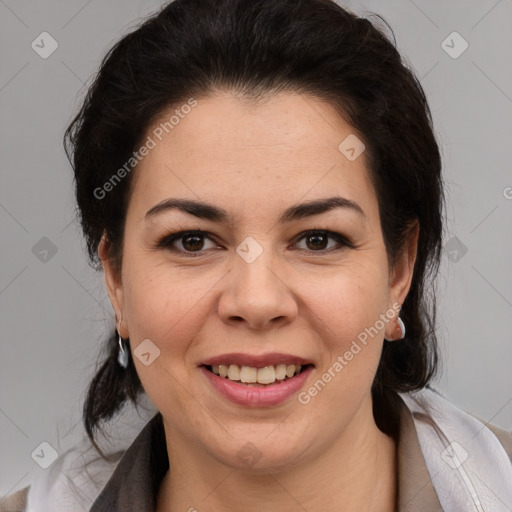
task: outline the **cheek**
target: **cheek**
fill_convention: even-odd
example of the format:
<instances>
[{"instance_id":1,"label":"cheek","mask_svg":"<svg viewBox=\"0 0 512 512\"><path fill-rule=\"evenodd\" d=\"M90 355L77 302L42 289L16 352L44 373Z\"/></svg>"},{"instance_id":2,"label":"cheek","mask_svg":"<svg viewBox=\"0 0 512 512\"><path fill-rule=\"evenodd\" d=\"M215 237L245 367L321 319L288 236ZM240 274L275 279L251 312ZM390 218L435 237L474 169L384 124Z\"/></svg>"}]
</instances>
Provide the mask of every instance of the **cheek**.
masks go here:
<instances>
[{"instance_id":1,"label":"cheek","mask_svg":"<svg viewBox=\"0 0 512 512\"><path fill-rule=\"evenodd\" d=\"M318 354L321 354L321 363L316 380L301 398L304 404L314 401L319 411L328 410L335 404L343 405L347 412L356 410L364 396L369 393L380 360L384 324L381 319L387 308L387 274L382 265L361 265L357 271L351 266L337 272L325 280L310 280L308 284L304 283L309 301L306 305L311 311L310 318L317 323L313 327L319 338Z\"/></svg>"},{"instance_id":2,"label":"cheek","mask_svg":"<svg viewBox=\"0 0 512 512\"><path fill-rule=\"evenodd\" d=\"M191 359L195 342L201 338L200 333L213 306L208 298L216 280L203 274L200 278L191 278L191 273L170 271L162 265L151 267L147 262L142 266L127 265L127 279L125 289L125 306L129 324L130 344L135 366L144 390L154 404L163 412L171 404L183 411L193 410L189 394L185 392L182 383L189 381L195 365ZM137 358L137 346L147 338L159 349L158 357L147 366ZM169 418L174 414L169 411Z\"/></svg>"},{"instance_id":3,"label":"cheek","mask_svg":"<svg viewBox=\"0 0 512 512\"><path fill-rule=\"evenodd\" d=\"M132 348L145 339L151 339L161 350L163 354L175 355L185 350L192 341L204 322L207 314L208 303L208 294L215 285L215 277L203 272L192 273L169 268L161 264L152 266L149 258L145 261L138 260L126 262L125 305L131 340L133 340Z\"/></svg>"},{"instance_id":4,"label":"cheek","mask_svg":"<svg viewBox=\"0 0 512 512\"><path fill-rule=\"evenodd\" d=\"M338 269L330 274L321 277L306 279L302 282L302 295L307 302L307 306L325 326L329 339L333 340L333 345L340 344L340 349L366 329L375 325L381 314L386 312L388 290L387 283L387 274L382 265L364 265L360 264ZM379 330L383 327L379 324Z\"/></svg>"}]
</instances>

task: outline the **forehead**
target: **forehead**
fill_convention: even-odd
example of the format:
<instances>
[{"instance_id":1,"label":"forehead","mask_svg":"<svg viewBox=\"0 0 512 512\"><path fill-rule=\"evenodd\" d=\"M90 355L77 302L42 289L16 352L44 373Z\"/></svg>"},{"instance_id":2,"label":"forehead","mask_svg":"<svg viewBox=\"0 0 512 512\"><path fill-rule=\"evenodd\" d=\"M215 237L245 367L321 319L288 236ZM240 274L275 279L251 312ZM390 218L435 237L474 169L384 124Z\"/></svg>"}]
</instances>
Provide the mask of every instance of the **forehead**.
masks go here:
<instances>
[{"instance_id":1,"label":"forehead","mask_svg":"<svg viewBox=\"0 0 512 512\"><path fill-rule=\"evenodd\" d=\"M153 147L138 165L134 175L132 199L138 207L147 209L167 197L181 196L244 209L297 202L301 199L310 200L339 195L370 207L375 198L369 177L364 152L355 159L348 158L342 141L349 140L356 151L362 148L361 136L328 104L316 98L295 93L283 92L259 102L244 99L227 92L219 92L197 100L195 106L188 108L176 105L166 110L147 130L146 136L151 138Z\"/></svg>"}]
</instances>

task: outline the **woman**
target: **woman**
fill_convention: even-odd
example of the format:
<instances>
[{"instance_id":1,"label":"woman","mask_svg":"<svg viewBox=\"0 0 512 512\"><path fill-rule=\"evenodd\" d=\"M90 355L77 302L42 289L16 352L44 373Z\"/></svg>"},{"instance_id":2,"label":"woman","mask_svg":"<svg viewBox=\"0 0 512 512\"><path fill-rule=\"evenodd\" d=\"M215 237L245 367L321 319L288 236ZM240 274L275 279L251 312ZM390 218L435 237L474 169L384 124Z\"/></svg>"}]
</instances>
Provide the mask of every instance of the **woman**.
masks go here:
<instances>
[{"instance_id":1,"label":"woman","mask_svg":"<svg viewBox=\"0 0 512 512\"><path fill-rule=\"evenodd\" d=\"M348 510L361 511L509 510L512 505L512 470L505 448L487 426L451 405L429 387L437 368L434 294L429 291L439 263L442 234L442 197L441 160L423 90L394 47L368 20L356 17L329 0L176 0L118 43L108 54L80 112L67 131L67 146L75 173L77 200L91 261L101 262L117 328L107 342L109 354L90 385L84 409L84 425L94 448L97 429L143 392L159 411L124 453L89 461L81 473L73 473L63 457L46 478L23 491L19 510L164 511ZM494 429L504 445L506 434Z\"/></svg>"}]
</instances>

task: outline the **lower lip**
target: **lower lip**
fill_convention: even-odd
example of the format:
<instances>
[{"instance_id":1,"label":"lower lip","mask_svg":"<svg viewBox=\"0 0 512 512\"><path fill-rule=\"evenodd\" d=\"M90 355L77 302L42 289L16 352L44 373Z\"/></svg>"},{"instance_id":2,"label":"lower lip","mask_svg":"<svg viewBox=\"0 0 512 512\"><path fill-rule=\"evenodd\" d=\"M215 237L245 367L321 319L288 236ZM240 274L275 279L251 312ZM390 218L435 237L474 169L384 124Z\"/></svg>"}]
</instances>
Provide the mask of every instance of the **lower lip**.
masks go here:
<instances>
[{"instance_id":1,"label":"lower lip","mask_svg":"<svg viewBox=\"0 0 512 512\"><path fill-rule=\"evenodd\" d=\"M299 374L282 382L262 387L252 387L232 381L227 378L220 377L201 365L200 369L215 389L223 396L232 402L238 405L253 407L275 406L283 403L300 390L313 369L313 367L309 366Z\"/></svg>"}]
</instances>

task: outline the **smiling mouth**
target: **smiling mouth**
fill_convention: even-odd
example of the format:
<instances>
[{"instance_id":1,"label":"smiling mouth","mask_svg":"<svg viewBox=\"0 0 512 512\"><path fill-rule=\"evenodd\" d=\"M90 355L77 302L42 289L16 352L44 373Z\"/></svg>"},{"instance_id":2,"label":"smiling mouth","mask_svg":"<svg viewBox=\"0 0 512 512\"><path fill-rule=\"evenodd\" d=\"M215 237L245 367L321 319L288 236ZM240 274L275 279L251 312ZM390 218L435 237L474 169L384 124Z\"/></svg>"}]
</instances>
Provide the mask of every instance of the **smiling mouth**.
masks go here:
<instances>
[{"instance_id":1,"label":"smiling mouth","mask_svg":"<svg viewBox=\"0 0 512 512\"><path fill-rule=\"evenodd\" d=\"M308 368L314 366L311 364L302 365L288 364L282 364L267 366L260 368L231 364L221 365L203 365L207 370L220 377L236 383L245 385L249 387L265 387L280 384L300 374Z\"/></svg>"}]
</instances>

